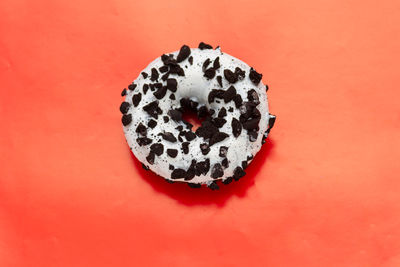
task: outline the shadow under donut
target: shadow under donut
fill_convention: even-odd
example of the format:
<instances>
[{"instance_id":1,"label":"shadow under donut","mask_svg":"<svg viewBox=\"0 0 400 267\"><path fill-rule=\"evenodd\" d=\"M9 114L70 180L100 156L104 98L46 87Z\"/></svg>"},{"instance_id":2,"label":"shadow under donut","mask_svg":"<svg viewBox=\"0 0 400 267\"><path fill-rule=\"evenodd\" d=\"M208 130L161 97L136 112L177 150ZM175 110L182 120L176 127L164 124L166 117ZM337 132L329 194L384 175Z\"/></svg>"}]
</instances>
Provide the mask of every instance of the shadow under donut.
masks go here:
<instances>
[{"instance_id":1,"label":"shadow under donut","mask_svg":"<svg viewBox=\"0 0 400 267\"><path fill-rule=\"evenodd\" d=\"M191 188L185 183L179 182L169 183L163 178L148 170L148 171L142 168L142 163L138 160L136 158L130 150L130 152L134 165L142 179L143 179L151 185L155 191L165 194L183 204L188 206L199 205L207 205L214 204L220 207L225 205L227 200L233 196L244 197L249 188L254 185L256 177L263 165L266 159L271 153L275 146L274 141L270 138L268 138L260 150L246 169L246 175L238 181L233 181L229 184L225 185L221 182L217 182L220 189L214 191L204 185L200 188Z\"/></svg>"}]
</instances>

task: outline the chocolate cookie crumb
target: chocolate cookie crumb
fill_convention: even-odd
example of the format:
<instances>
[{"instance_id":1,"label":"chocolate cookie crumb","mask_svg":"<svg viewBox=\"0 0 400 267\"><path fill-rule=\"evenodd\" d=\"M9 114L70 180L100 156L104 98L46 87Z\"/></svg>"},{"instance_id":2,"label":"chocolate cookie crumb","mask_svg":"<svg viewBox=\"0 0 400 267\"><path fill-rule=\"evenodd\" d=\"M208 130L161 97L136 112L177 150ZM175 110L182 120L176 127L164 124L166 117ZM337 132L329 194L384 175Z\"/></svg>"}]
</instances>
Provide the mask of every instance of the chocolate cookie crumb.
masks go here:
<instances>
[{"instance_id":1,"label":"chocolate cookie crumb","mask_svg":"<svg viewBox=\"0 0 400 267\"><path fill-rule=\"evenodd\" d=\"M201 145L200 143L200 148L203 155L207 155L210 151L209 145L206 143L202 143Z\"/></svg>"},{"instance_id":2,"label":"chocolate cookie crumb","mask_svg":"<svg viewBox=\"0 0 400 267\"><path fill-rule=\"evenodd\" d=\"M132 115L130 114L125 114L123 115L121 120L123 125L126 126L130 124L132 120Z\"/></svg>"},{"instance_id":3,"label":"chocolate cookie crumb","mask_svg":"<svg viewBox=\"0 0 400 267\"><path fill-rule=\"evenodd\" d=\"M229 137L229 135L223 132L219 132L215 133L210 139L209 144L211 146L216 143L223 141L225 138Z\"/></svg>"},{"instance_id":4,"label":"chocolate cookie crumb","mask_svg":"<svg viewBox=\"0 0 400 267\"><path fill-rule=\"evenodd\" d=\"M213 68L216 70L220 68L220 66L219 57L218 57L214 60L213 64Z\"/></svg>"},{"instance_id":5,"label":"chocolate cookie crumb","mask_svg":"<svg viewBox=\"0 0 400 267\"><path fill-rule=\"evenodd\" d=\"M173 91L171 92L176 92L177 88L177 80L173 78L169 78L171 79L167 79L167 86L166 86L168 90Z\"/></svg>"},{"instance_id":6,"label":"chocolate cookie crumb","mask_svg":"<svg viewBox=\"0 0 400 267\"><path fill-rule=\"evenodd\" d=\"M276 116L271 114L270 115L270 116L268 124L268 134L270 130L271 129L272 129L274 125L276 120Z\"/></svg>"},{"instance_id":7,"label":"chocolate cookie crumb","mask_svg":"<svg viewBox=\"0 0 400 267\"><path fill-rule=\"evenodd\" d=\"M195 171L196 161L194 160L192 160L192 162L190 166L186 172L185 179L185 181L193 179L195 176Z\"/></svg>"},{"instance_id":8,"label":"chocolate cookie crumb","mask_svg":"<svg viewBox=\"0 0 400 267\"><path fill-rule=\"evenodd\" d=\"M167 152L168 156L173 157L171 158L175 158L177 156L178 152L178 150L174 149L167 149Z\"/></svg>"},{"instance_id":9,"label":"chocolate cookie crumb","mask_svg":"<svg viewBox=\"0 0 400 267\"><path fill-rule=\"evenodd\" d=\"M132 102L135 108L136 107L137 107L141 100L141 93L138 93L132 96Z\"/></svg>"},{"instance_id":10,"label":"chocolate cookie crumb","mask_svg":"<svg viewBox=\"0 0 400 267\"><path fill-rule=\"evenodd\" d=\"M221 146L219 152L219 156L222 157L226 157L228 149L229 148L225 146Z\"/></svg>"},{"instance_id":11,"label":"chocolate cookie crumb","mask_svg":"<svg viewBox=\"0 0 400 267\"><path fill-rule=\"evenodd\" d=\"M209 138L217 132L218 132L218 128L213 125L210 121L203 121L201 126L197 128L195 133L196 133L197 136L202 137L205 139L207 139Z\"/></svg>"},{"instance_id":12,"label":"chocolate cookie crumb","mask_svg":"<svg viewBox=\"0 0 400 267\"><path fill-rule=\"evenodd\" d=\"M219 190L219 187L215 181L211 183L207 186L211 189L214 190Z\"/></svg>"},{"instance_id":13,"label":"chocolate cookie crumb","mask_svg":"<svg viewBox=\"0 0 400 267\"><path fill-rule=\"evenodd\" d=\"M221 128L226 122L226 120L222 118L216 117L218 118L214 118L212 121L214 125L218 128Z\"/></svg>"},{"instance_id":14,"label":"chocolate cookie crumb","mask_svg":"<svg viewBox=\"0 0 400 267\"><path fill-rule=\"evenodd\" d=\"M245 76L245 70L244 72L241 68L237 67L235 69L235 75L237 76L238 80L243 80Z\"/></svg>"},{"instance_id":15,"label":"chocolate cookie crumb","mask_svg":"<svg viewBox=\"0 0 400 267\"><path fill-rule=\"evenodd\" d=\"M150 151L154 153L154 154L158 156L162 155L162 154L164 150L164 148L163 144L159 143L155 143L150 146Z\"/></svg>"},{"instance_id":16,"label":"chocolate cookie crumb","mask_svg":"<svg viewBox=\"0 0 400 267\"><path fill-rule=\"evenodd\" d=\"M186 137L187 141L191 141L195 139L196 138L196 134L191 131L187 131L185 134L185 139Z\"/></svg>"},{"instance_id":17,"label":"chocolate cookie crumb","mask_svg":"<svg viewBox=\"0 0 400 267\"><path fill-rule=\"evenodd\" d=\"M223 180L222 179L222 183L226 185L231 183L233 181L233 177L229 177L227 178Z\"/></svg>"},{"instance_id":18,"label":"chocolate cookie crumb","mask_svg":"<svg viewBox=\"0 0 400 267\"><path fill-rule=\"evenodd\" d=\"M182 169L181 169L177 168L179 169L174 169L171 174L171 179L177 179L184 178L186 174L186 171Z\"/></svg>"},{"instance_id":19,"label":"chocolate cookie crumb","mask_svg":"<svg viewBox=\"0 0 400 267\"><path fill-rule=\"evenodd\" d=\"M122 114L126 114L128 112L130 105L128 102L122 102L120 106L120 111Z\"/></svg>"},{"instance_id":20,"label":"chocolate cookie crumb","mask_svg":"<svg viewBox=\"0 0 400 267\"><path fill-rule=\"evenodd\" d=\"M148 156L146 158L147 162L152 165L154 164L155 156L155 154L151 152L150 152Z\"/></svg>"},{"instance_id":21,"label":"chocolate cookie crumb","mask_svg":"<svg viewBox=\"0 0 400 267\"><path fill-rule=\"evenodd\" d=\"M151 76L150 80L153 81L154 81L158 80L159 76L159 75L158 71L154 68L152 68L151 71Z\"/></svg>"},{"instance_id":22,"label":"chocolate cookie crumb","mask_svg":"<svg viewBox=\"0 0 400 267\"><path fill-rule=\"evenodd\" d=\"M147 128L141 123L140 122L136 129L136 133L138 133L143 136L146 136L147 134Z\"/></svg>"},{"instance_id":23,"label":"chocolate cookie crumb","mask_svg":"<svg viewBox=\"0 0 400 267\"><path fill-rule=\"evenodd\" d=\"M139 146L143 146L148 145L152 143L152 140L146 137L140 137L142 138L137 138L136 141L137 142Z\"/></svg>"},{"instance_id":24,"label":"chocolate cookie crumb","mask_svg":"<svg viewBox=\"0 0 400 267\"><path fill-rule=\"evenodd\" d=\"M222 87L223 86L222 81L222 76L218 76L216 77L218 84Z\"/></svg>"},{"instance_id":25,"label":"chocolate cookie crumb","mask_svg":"<svg viewBox=\"0 0 400 267\"><path fill-rule=\"evenodd\" d=\"M234 104L235 102L235 107L238 108L242 105L243 102L242 97L238 94L233 98Z\"/></svg>"},{"instance_id":26,"label":"chocolate cookie crumb","mask_svg":"<svg viewBox=\"0 0 400 267\"><path fill-rule=\"evenodd\" d=\"M254 118L252 119L251 119L243 123L242 124L243 128L247 130L257 130L258 132L259 128L259 124L260 118Z\"/></svg>"},{"instance_id":27,"label":"chocolate cookie crumb","mask_svg":"<svg viewBox=\"0 0 400 267\"><path fill-rule=\"evenodd\" d=\"M223 98L223 97L225 93L225 91L221 89L212 89L209 94L208 97L208 101L211 105L212 102L214 102L215 98Z\"/></svg>"},{"instance_id":28,"label":"chocolate cookie crumb","mask_svg":"<svg viewBox=\"0 0 400 267\"><path fill-rule=\"evenodd\" d=\"M167 87L164 86L160 88L155 92L153 94L156 98L160 100L161 99L165 97L167 91Z\"/></svg>"},{"instance_id":29,"label":"chocolate cookie crumb","mask_svg":"<svg viewBox=\"0 0 400 267\"><path fill-rule=\"evenodd\" d=\"M174 143L177 141L176 137L170 132L164 132L166 133L162 133L158 134L161 135L164 140Z\"/></svg>"},{"instance_id":30,"label":"chocolate cookie crumb","mask_svg":"<svg viewBox=\"0 0 400 267\"><path fill-rule=\"evenodd\" d=\"M251 69L249 75L250 80L255 84L258 85L262 78L262 74L261 74L257 72L252 68Z\"/></svg>"},{"instance_id":31,"label":"chocolate cookie crumb","mask_svg":"<svg viewBox=\"0 0 400 267\"><path fill-rule=\"evenodd\" d=\"M236 83L238 79L237 75L230 70L229 69L225 69L224 72L224 76L226 80L230 83Z\"/></svg>"},{"instance_id":32,"label":"chocolate cookie crumb","mask_svg":"<svg viewBox=\"0 0 400 267\"><path fill-rule=\"evenodd\" d=\"M236 90L234 86L230 86L224 93L223 98L225 103L227 103L234 99L236 95L237 95Z\"/></svg>"},{"instance_id":33,"label":"chocolate cookie crumb","mask_svg":"<svg viewBox=\"0 0 400 267\"><path fill-rule=\"evenodd\" d=\"M247 96L248 100L256 104L257 106L260 103L258 94L257 93L254 89L252 89L247 92Z\"/></svg>"},{"instance_id":34,"label":"chocolate cookie crumb","mask_svg":"<svg viewBox=\"0 0 400 267\"><path fill-rule=\"evenodd\" d=\"M201 50L208 49L212 49L212 46L203 42L200 42L198 48Z\"/></svg>"},{"instance_id":35,"label":"chocolate cookie crumb","mask_svg":"<svg viewBox=\"0 0 400 267\"><path fill-rule=\"evenodd\" d=\"M207 58L204 62L202 66L203 72L205 71L210 63L211 62L209 58Z\"/></svg>"},{"instance_id":36,"label":"chocolate cookie crumb","mask_svg":"<svg viewBox=\"0 0 400 267\"><path fill-rule=\"evenodd\" d=\"M158 114L159 116L162 112L158 105L158 101L153 101L143 107L143 110L151 116L156 119L158 118Z\"/></svg>"},{"instance_id":37,"label":"chocolate cookie crumb","mask_svg":"<svg viewBox=\"0 0 400 267\"><path fill-rule=\"evenodd\" d=\"M183 142L182 145L182 149L184 154L188 154L189 150L189 142Z\"/></svg>"},{"instance_id":38,"label":"chocolate cookie crumb","mask_svg":"<svg viewBox=\"0 0 400 267\"><path fill-rule=\"evenodd\" d=\"M148 84L144 84L142 88L143 89L143 93L146 94L149 88L149 85Z\"/></svg>"},{"instance_id":39,"label":"chocolate cookie crumb","mask_svg":"<svg viewBox=\"0 0 400 267\"><path fill-rule=\"evenodd\" d=\"M197 116L200 118L203 118L207 116L208 112L207 108L205 106L201 106L198 110Z\"/></svg>"},{"instance_id":40,"label":"chocolate cookie crumb","mask_svg":"<svg viewBox=\"0 0 400 267\"><path fill-rule=\"evenodd\" d=\"M156 121L152 119L151 118L147 125L151 128L153 129L157 124L157 121Z\"/></svg>"},{"instance_id":41,"label":"chocolate cookie crumb","mask_svg":"<svg viewBox=\"0 0 400 267\"><path fill-rule=\"evenodd\" d=\"M146 72L143 72L141 73L145 80L148 76L148 74Z\"/></svg>"},{"instance_id":42,"label":"chocolate cookie crumb","mask_svg":"<svg viewBox=\"0 0 400 267\"><path fill-rule=\"evenodd\" d=\"M224 158L221 163L224 168L228 168L229 167L228 160L227 158Z\"/></svg>"},{"instance_id":43,"label":"chocolate cookie crumb","mask_svg":"<svg viewBox=\"0 0 400 267\"><path fill-rule=\"evenodd\" d=\"M257 139L258 134L257 131L248 131L249 139L250 142L255 142Z\"/></svg>"},{"instance_id":44,"label":"chocolate cookie crumb","mask_svg":"<svg viewBox=\"0 0 400 267\"><path fill-rule=\"evenodd\" d=\"M210 168L210 161L211 160L207 159L201 162L197 162L196 165L195 170L196 176L205 175L207 174Z\"/></svg>"},{"instance_id":45,"label":"chocolate cookie crumb","mask_svg":"<svg viewBox=\"0 0 400 267\"><path fill-rule=\"evenodd\" d=\"M180 50L177 56L177 62L179 63L186 59L187 58L188 58L191 52L190 48L188 47L190 46L184 45L183 45Z\"/></svg>"},{"instance_id":46,"label":"chocolate cookie crumb","mask_svg":"<svg viewBox=\"0 0 400 267\"><path fill-rule=\"evenodd\" d=\"M214 78L216 73L215 74L215 69L213 68L208 68L210 69L205 70L204 75L206 78L210 79Z\"/></svg>"},{"instance_id":47,"label":"chocolate cookie crumb","mask_svg":"<svg viewBox=\"0 0 400 267\"><path fill-rule=\"evenodd\" d=\"M169 66L165 66L165 65L161 67L160 66L159 70L162 74L163 73L167 72L169 68L167 67Z\"/></svg>"},{"instance_id":48,"label":"chocolate cookie crumb","mask_svg":"<svg viewBox=\"0 0 400 267\"><path fill-rule=\"evenodd\" d=\"M241 167L236 167L234 171L234 175L233 178L237 181L241 178L246 174Z\"/></svg>"},{"instance_id":49,"label":"chocolate cookie crumb","mask_svg":"<svg viewBox=\"0 0 400 267\"><path fill-rule=\"evenodd\" d=\"M246 169L248 165L247 161L242 161L241 164L244 171Z\"/></svg>"},{"instance_id":50,"label":"chocolate cookie crumb","mask_svg":"<svg viewBox=\"0 0 400 267\"><path fill-rule=\"evenodd\" d=\"M235 118L233 118L231 123L232 129L232 133L236 138L241 134L242 128L241 123Z\"/></svg>"},{"instance_id":51,"label":"chocolate cookie crumb","mask_svg":"<svg viewBox=\"0 0 400 267\"><path fill-rule=\"evenodd\" d=\"M172 109L168 111L168 115L175 121L178 122L182 120L182 114L179 110L173 109Z\"/></svg>"},{"instance_id":52,"label":"chocolate cookie crumb","mask_svg":"<svg viewBox=\"0 0 400 267\"><path fill-rule=\"evenodd\" d=\"M137 87L137 85L133 83L129 85L128 84L128 89L132 91L133 90Z\"/></svg>"},{"instance_id":53,"label":"chocolate cookie crumb","mask_svg":"<svg viewBox=\"0 0 400 267\"><path fill-rule=\"evenodd\" d=\"M226 116L227 114L226 108L224 107L222 107L218 113L218 118L222 118Z\"/></svg>"}]
</instances>

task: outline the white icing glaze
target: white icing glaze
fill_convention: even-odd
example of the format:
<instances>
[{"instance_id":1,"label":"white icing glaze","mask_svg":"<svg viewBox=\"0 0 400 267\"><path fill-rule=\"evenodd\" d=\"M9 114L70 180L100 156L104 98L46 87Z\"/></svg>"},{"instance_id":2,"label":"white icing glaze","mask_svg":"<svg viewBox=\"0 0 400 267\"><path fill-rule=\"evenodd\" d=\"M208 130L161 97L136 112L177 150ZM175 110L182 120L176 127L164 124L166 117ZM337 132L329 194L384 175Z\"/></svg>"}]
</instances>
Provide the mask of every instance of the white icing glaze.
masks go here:
<instances>
[{"instance_id":1,"label":"white icing glaze","mask_svg":"<svg viewBox=\"0 0 400 267\"><path fill-rule=\"evenodd\" d=\"M168 97L173 93L168 90L166 96L158 101L163 112L156 120L143 110L143 106L157 100L150 89L144 95L142 88L145 83L151 83L150 77L152 67L158 69L164 65L160 57L151 62L144 70L149 76L145 80L141 74L134 82L138 86L132 91L128 89L125 101L131 104L127 114L132 114L132 122L123 128L127 141L137 159L146 165L155 173L167 179L171 179L172 170L168 170L170 164L177 168L187 170L193 158L198 162L210 158L210 169L206 175L196 176L188 182L183 179L173 179L173 181L208 184L215 180L225 179L232 176L235 168L241 165L242 161L247 160L247 156L255 156L261 147L261 140L268 126L269 114L265 85L261 82L256 86L249 78L250 67L244 62L217 49L206 49L202 50L192 48L190 54L193 58L193 65L190 64L187 57L183 62L179 63L185 72L185 76L172 75L168 78L175 78L179 84L175 93L176 100L172 100ZM215 109L215 117L223 106L227 109L233 106L234 112L228 112L224 118L228 121L218 131L229 134L228 138L211 146L211 151L206 155L201 154L200 143L208 143L201 137L197 137L189 143L189 154L184 154L181 149L181 142L172 143L162 139L158 134L165 131L173 133L176 138L180 132L174 128L181 124L186 131L185 123L177 122L170 119L168 123L164 122L163 118L171 108L180 108L180 98L190 98L197 101L199 106L204 105L209 109ZM220 98L219 102L208 103L208 95L212 89L220 89L227 90L230 85L234 86L244 101L247 101L247 90L254 89L258 94L260 103L257 107L261 114L257 139L255 142L250 142L247 132L244 128L236 139L232 133L231 121L233 117L239 119L240 113L233 101L226 103ZM135 128L141 123L147 127L147 137L153 140L152 144L159 142L164 145L164 153L160 156L156 156L153 166L147 162L146 157L150 151L150 145L140 147L135 140L140 137ZM216 163L220 163L224 158L219 156L220 145L228 147L227 157L229 164L229 168L223 168L225 174L217 179L210 178L212 168ZM202 69L203 63L208 57L211 61L210 66L216 57L219 57L221 67L217 69L215 77L211 79L206 78ZM223 70L228 69L234 71L236 67L240 67L245 73L245 78L232 85L224 78ZM132 96L138 92L142 93L141 101L137 107L132 106ZM176 158L169 157L166 152L168 148L178 149L178 154ZM157 121L157 125L153 130L146 125L151 118ZM221 88L216 79L218 75L222 76L223 87ZM162 73L159 72L160 76L158 82L165 84L161 79ZM179 51L172 53L176 59Z\"/></svg>"}]
</instances>

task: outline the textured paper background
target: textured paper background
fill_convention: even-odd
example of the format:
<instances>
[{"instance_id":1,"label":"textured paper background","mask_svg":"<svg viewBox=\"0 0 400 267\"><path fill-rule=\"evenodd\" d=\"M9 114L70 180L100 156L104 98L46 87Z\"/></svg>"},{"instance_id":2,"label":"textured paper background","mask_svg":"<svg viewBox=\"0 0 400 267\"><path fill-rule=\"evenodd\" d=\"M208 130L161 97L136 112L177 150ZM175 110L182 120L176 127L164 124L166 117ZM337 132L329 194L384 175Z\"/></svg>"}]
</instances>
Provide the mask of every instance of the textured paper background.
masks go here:
<instances>
[{"instance_id":1,"label":"textured paper background","mask_svg":"<svg viewBox=\"0 0 400 267\"><path fill-rule=\"evenodd\" d=\"M399 103L400 59L400 1L315 1L284 0L280 1L99 1L1 0L0 8L0 266L364 266L400 267L400 107ZM216 192L209 190L191 190L185 186L171 185L144 171L131 156L122 132L119 113L120 93L150 61L163 53L176 50L184 43L196 47L200 40L221 46L223 50L243 60L264 74L264 81L270 85L269 95L271 112L277 114L277 123L266 145L249 168L246 178Z\"/></svg>"}]
</instances>

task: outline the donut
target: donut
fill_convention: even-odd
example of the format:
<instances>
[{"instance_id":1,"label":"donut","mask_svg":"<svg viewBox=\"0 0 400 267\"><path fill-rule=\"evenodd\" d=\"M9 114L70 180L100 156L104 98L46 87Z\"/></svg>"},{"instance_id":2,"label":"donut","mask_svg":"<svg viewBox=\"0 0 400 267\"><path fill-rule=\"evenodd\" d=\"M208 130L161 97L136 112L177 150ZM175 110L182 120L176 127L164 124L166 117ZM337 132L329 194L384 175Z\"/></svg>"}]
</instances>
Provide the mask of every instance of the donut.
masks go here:
<instances>
[{"instance_id":1,"label":"donut","mask_svg":"<svg viewBox=\"0 0 400 267\"><path fill-rule=\"evenodd\" d=\"M135 157L141 162L144 169L152 171L170 182L183 182L194 188L205 185L214 190L219 188L218 183L228 184L241 178L246 174L245 170L262 146L275 122L275 116L269 113L267 97L268 86L261 83L262 75L242 61L221 51L219 47L213 49L211 45L201 42L196 49L183 44L180 50L169 54L165 54L151 62L127 88L123 89L121 94L125 99L120 106L124 134L127 142ZM195 112L202 123L197 129L181 117L187 111Z\"/></svg>"}]
</instances>

